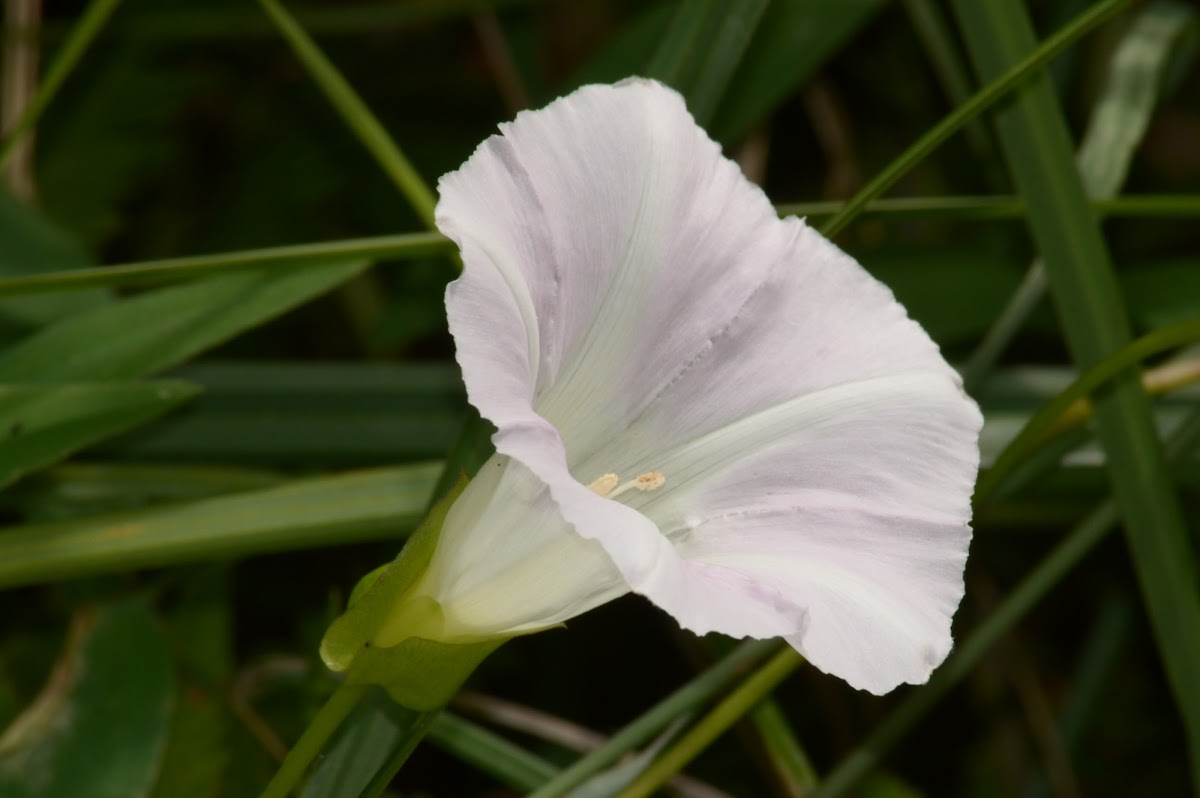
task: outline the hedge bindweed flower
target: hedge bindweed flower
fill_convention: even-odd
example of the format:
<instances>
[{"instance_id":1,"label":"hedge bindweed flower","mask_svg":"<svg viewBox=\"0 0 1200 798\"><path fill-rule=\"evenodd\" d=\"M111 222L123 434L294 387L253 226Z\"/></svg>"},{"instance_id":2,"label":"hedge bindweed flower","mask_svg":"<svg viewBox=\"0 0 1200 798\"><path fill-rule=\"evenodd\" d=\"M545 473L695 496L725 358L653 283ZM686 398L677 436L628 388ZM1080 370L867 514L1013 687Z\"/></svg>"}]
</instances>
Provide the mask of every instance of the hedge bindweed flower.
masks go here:
<instances>
[{"instance_id":1,"label":"hedge bindweed flower","mask_svg":"<svg viewBox=\"0 0 1200 798\"><path fill-rule=\"evenodd\" d=\"M779 219L765 196L694 122L677 92L653 81L634 79L612 86L587 86L539 111L522 113L440 183L437 226L460 246L465 272L447 290L448 316L470 401L496 428L495 453L449 511L429 567L373 641L384 648L410 637L467 642L546 629L630 591L641 594L696 633L785 638L817 667L875 694L925 680L951 648L950 620L962 596L980 415L932 341L879 282L800 219Z\"/></svg>"}]
</instances>

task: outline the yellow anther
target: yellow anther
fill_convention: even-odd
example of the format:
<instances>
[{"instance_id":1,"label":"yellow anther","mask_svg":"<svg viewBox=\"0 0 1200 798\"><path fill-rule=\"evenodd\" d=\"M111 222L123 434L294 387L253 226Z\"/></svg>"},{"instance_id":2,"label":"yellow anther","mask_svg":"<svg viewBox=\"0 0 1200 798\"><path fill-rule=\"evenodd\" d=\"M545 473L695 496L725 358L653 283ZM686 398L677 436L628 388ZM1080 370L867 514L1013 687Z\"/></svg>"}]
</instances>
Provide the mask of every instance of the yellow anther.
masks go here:
<instances>
[{"instance_id":1,"label":"yellow anther","mask_svg":"<svg viewBox=\"0 0 1200 798\"><path fill-rule=\"evenodd\" d=\"M596 479L588 485L589 489L602 497L608 497L617 486L619 482L619 476L614 473L606 473Z\"/></svg>"}]
</instances>

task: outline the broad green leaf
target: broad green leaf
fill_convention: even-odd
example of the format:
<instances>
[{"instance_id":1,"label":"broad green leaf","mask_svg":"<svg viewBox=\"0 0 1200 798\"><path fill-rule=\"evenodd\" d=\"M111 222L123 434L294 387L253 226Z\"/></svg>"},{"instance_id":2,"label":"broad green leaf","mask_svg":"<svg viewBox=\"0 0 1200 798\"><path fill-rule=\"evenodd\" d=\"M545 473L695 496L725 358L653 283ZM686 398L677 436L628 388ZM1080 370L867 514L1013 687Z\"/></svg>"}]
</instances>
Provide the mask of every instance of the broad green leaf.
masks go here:
<instances>
[{"instance_id":1,"label":"broad green leaf","mask_svg":"<svg viewBox=\"0 0 1200 798\"><path fill-rule=\"evenodd\" d=\"M18 201L5 191L0 191L0 279L87 268L95 264L78 243L32 208ZM0 320L19 327L35 327L71 313L80 312L104 303L110 296L107 290L91 288L50 295L11 298L0 301Z\"/></svg>"},{"instance_id":2,"label":"broad green leaf","mask_svg":"<svg viewBox=\"0 0 1200 798\"><path fill-rule=\"evenodd\" d=\"M166 741L174 684L167 643L149 608L141 600L130 600L80 612L73 625L67 646L43 692L18 720L0 737L0 794L12 798L137 798L150 794Z\"/></svg>"},{"instance_id":3,"label":"broad green leaf","mask_svg":"<svg viewBox=\"0 0 1200 798\"><path fill-rule=\"evenodd\" d=\"M194 395L198 389L190 383L175 380L150 382L121 382L47 385L35 384L0 384L0 488L25 474L63 458L72 452L149 420Z\"/></svg>"},{"instance_id":4,"label":"broad green leaf","mask_svg":"<svg viewBox=\"0 0 1200 798\"><path fill-rule=\"evenodd\" d=\"M264 272L247 272L153 291L108 304L54 323L0 354L0 380L16 382L29 381L72 381L143 376L176 364L193 355L331 289L361 271L365 264L359 262Z\"/></svg>"},{"instance_id":5,"label":"broad green leaf","mask_svg":"<svg viewBox=\"0 0 1200 798\"><path fill-rule=\"evenodd\" d=\"M23 525L0 533L0 588L79 576L242 556L259 553L355 542L368 539L398 538L420 519L440 467L436 463L370 470L299 480L277 487L199 501L68 521Z\"/></svg>"},{"instance_id":6,"label":"broad green leaf","mask_svg":"<svg viewBox=\"0 0 1200 798\"><path fill-rule=\"evenodd\" d=\"M107 444L102 451L123 458L277 464L293 468L300 464L353 465L416 460L442 456L453 444L467 402L458 369L449 363L290 363L275 361L197 363L172 373L204 388L201 396L184 411L161 424Z\"/></svg>"}]
</instances>

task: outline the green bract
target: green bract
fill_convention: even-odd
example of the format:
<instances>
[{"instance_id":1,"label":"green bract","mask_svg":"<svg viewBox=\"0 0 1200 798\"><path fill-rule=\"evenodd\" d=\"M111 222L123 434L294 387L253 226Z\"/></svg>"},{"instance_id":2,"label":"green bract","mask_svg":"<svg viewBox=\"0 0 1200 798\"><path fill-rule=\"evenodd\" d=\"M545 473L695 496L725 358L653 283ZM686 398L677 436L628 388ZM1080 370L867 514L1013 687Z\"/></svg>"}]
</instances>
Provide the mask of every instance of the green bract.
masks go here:
<instances>
[{"instance_id":1,"label":"green bract","mask_svg":"<svg viewBox=\"0 0 1200 798\"><path fill-rule=\"evenodd\" d=\"M331 625L322 641L320 653L328 668L345 673L349 683L381 685L400 704L416 710L432 710L445 704L484 658L509 638L502 636L464 643L446 643L415 635L435 627L441 610L430 599L414 599L410 594L431 562L449 509L468 483L465 477L434 506L426 520L418 527L393 563L371 572L354 588L348 610ZM410 622L415 634L392 646L379 647L374 643L383 627L395 628L398 617Z\"/></svg>"}]
</instances>

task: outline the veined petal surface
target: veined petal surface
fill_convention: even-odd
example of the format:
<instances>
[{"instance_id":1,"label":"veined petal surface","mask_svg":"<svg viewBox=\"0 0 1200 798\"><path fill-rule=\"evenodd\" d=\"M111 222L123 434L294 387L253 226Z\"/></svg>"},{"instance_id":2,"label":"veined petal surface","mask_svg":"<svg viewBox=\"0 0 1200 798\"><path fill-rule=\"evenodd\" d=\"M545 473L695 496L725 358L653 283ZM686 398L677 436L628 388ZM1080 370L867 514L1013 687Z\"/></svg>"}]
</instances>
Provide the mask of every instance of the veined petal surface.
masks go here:
<instances>
[{"instance_id":1,"label":"veined petal surface","mask_svg":"<svg viewBox=\"0 0 1200 798\"><path fill-rule=\"evenodd\" d=\"M816 665L874 693L924 679L950 648L950 618L961 597L980 415L931 340L883 287L849 257L797 219L778 220L768 200L694 123L677 93L652 81L635 79L613 86L587 86L539 111L521 114L439 184L438 225L461 249L466 270L447 290L448 314L470 400L497 427L496 450L545 486L545 500L576 535L599 544L627 583L697 632L718 631L736 636L785 636ZM652 470L666 475L661 489L606 499L586 486L601 475L615 473L625 480ZM512 528L510 545L520 551L523 528Z\"/></svg>"}]
</instances>

